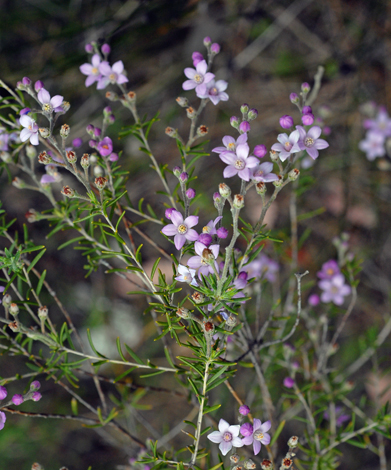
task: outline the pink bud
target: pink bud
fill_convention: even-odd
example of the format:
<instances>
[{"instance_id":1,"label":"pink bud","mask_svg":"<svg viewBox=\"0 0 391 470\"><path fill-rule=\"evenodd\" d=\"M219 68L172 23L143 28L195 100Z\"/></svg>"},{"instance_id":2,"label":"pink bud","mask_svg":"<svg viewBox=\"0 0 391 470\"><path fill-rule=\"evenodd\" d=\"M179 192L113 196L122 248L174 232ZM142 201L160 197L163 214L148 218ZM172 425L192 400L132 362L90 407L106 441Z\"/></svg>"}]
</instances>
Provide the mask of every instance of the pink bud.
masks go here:
<instances>
[{"instance_id":1,"label":"pink bud","mask_svg":"<svg viewBox=\"0 0 391 470\"><path fill-rule=\"evenodd\" d=\"M243 120L239 126L239 131L240 129L241 133L245 133L250 131L251 127L249 123L250 122L244 121Z\"/></svg>"},{"instance_id":2,"label":"pink bud","mask_svg":"<svg viewBox=\"0 0 391 470\"><path fill-rule=\"evenodd\" d=\"M38 92L43 88L44 88L44 85L42 81L40 80L39 80L35 82L34 87L35 91Z\"/></svg>"},{"instance_id":3,"label":"pink bud","mask_svg":"<svg viewBox=\"0 0 391 470\"><path fill-rule=\"evenodd\" d=\"M217 43L213 43L211 46L211 52L215 54L218 54L220 51L220 45Z\"/></svg>"},{"instance_id":4,"label":"pink bud","mask_svg":"<svg viewBox=\"0 0 391 470\"><path fill-rule=\"evenodd\" d=\"M311 114L304 114L301 119L303 124L304 125L308 126L313 124L314 120L314 116Z\"/></svg>"},{"instance_id":5,"label":"pink bud","mask_svg":"<svg viewBox=\"0 0 391 470\"><path fill-rule=\"evenodd\" d=\"M24 402L23 396L20 394L15 394L12 398L11 400L14 404L18 406L19 405Z\"/></svg>"},{"instance_id":6,"label":"pink bud","mask_svg":"<svg viewBox=\"0 0 391 470\"><path fill-rule=\"evenodd\" d=\"M293 119L292 117L288 115L285 115L280 118L279 122L282 128L287 129L288 129L293 126Z\"/></svg>"},{"instance_id":7,"label":"pink bud","mask_svg":"<svg viewBox=\"0 0 391 470\"><path fill-rule=\"evenodd\" d=\"M101 48L102 53L105 54L109 54L111 51L111 49L109 45L107 44L103 44Z\"/></svg>"},{"instance_id":8,"label":"pink bud","mask_svg":"<svg viewBox=\"0 0 391 470\"><path fill-rule=\"evenodd\" d=\"M261 158L262 158L267 154L267 150L266 146L262 144L263 145L259 145L255 146L253 153L256 157Z\"/></svg>"}]
</instances>

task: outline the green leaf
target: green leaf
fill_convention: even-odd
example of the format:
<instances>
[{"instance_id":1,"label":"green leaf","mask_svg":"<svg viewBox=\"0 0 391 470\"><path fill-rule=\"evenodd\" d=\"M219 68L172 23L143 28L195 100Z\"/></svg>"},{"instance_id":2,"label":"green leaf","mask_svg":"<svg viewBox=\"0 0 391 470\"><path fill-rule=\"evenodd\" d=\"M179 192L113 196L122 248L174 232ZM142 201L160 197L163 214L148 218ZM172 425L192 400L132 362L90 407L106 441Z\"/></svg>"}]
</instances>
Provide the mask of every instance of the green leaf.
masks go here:
<instances>
[{"instance_id":1,"label":"green leaf","mask_svg":"<svg viewBox=\"0 0 391 470\"><path fill-rule=\"evenodd\" d=\"M145 364L140 358L128 345L124 344L125 347L130 356L139 364L141 365L145 365Z\"/></svg>"},{"instance_id":2,"label":"green leaf","mask_svg":"<svg viewBox=\"0 0 391 470\"><path fill-rule=\"evenodd\" d=\"M273 436L269 445L271 446L275 443L282 431L285 425L286 421L287 420L283 420L279 425L277 429L273 435Z\"/></svg>"},{"instance_id":3,"label":"green leaf","mask_svg":"<svg viewBox=\"0 0 391 470\"><path fill-rule=\"evenodd\" d=\"M46 276L47 271L45 269L42 273L37 286L36 290L36 294L39 296L40 293Z\"/></svg>"},{"instance_id":4,"label":"green leaf","mask_svg":"<svg viewBox=\"0 0 391 470\"><path fill-rule=\"evenodd\" d=\"M203 414L206 414L214 411L220 408L221 406L221 404L216 404L218 405L210 406L205 406L203 412Z\"/></svg>"},{"instance_id":5,"label":"green leaf","mask_svg":"<svg viewBox=\"0 0 391 470\"><path fill-rule=\"evenodd\" d=\"M91 333L89 328L87 328L87 335L89 343L91 347L91 348L96 355L104 359L108 359L106 357L98 352L93 344L91 336Z\"/></svg>"}]
</instances>

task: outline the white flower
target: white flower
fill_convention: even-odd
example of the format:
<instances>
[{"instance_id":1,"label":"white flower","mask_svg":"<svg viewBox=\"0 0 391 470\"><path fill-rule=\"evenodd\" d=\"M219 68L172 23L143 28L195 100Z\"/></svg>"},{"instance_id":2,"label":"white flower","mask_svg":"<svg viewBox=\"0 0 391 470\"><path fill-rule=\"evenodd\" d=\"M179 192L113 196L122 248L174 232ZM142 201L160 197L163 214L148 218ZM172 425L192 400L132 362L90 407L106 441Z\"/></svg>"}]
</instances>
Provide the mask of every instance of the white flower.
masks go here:
<instances>
[{"instance_id":1,"label":"white flower","mask_svg":"<svg viewBox=\"0 0 391 470\"><path fill-rule=\"evenodd\" d=\"M240 429L240 425L231 425L221 418L219 424L219 431L214 431L206 437L213 442L218 443L221 451L224 456L230 451L232 447L242 447L243 445L242 439L238 437Z\"/></svg>"},{"instance_id":2,"label":"white flower","mask_svg":"<svg viewBox=\"0 0 391 470\"><path fill-rule=\"evenodd\" d=\"M32 145L39 145L38 132L38 126L35 121L35 120L30 117L26 115L22 115L19 120L20 124L24 127L20 134L20 139L23 143L29 139Z\"/></svg>"}]
</instances>

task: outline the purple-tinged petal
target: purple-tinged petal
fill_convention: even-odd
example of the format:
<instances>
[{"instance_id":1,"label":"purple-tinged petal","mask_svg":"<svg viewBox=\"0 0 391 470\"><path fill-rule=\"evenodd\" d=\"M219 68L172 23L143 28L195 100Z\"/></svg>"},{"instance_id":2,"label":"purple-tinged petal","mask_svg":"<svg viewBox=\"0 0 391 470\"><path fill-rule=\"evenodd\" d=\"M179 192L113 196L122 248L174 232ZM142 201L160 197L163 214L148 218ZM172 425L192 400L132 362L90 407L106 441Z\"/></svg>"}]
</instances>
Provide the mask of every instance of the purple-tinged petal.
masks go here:
<instances>
[{"instance_id":1,"label":"purple-tinged petal","mask_svg":"<svg viewBox=\"0 0 391 470\"><path fill-rule=\"evenodd\" d=\"M61 106L64 100L63 96L57 95L55 95L55 96L51 98L50 102L54 108Z\"/></svg>"},{"instance_id":2,"label":"purple-tinged petal","mask_svg":"<svg viewBox=\"0 0 391 470\"><path fill-rule=\"evenodd\" d=\"M112 67L112 69L115 73L120 74L123 72L124 68L124 66L122 60L115 62Z\"/></svg>"},{"instance_id":3,"label":"purple-tinged petal","mask_svg":"<svg viewBox=\"0 0 391 470\"><path fill-rule=\"evenodd\" d=\"M216 76L212 73L209 72L204 75L204 83L207 83L211 81L211 80Z\"/></svg>"},{"instance_id":4,"label":"purple-tinged petal","mask_svg":"<svg viewBox=\"0 0 391 470\"><path fill-rule=\"evenodd\" d=\"M41 88L37 96L39 101L43 104L45 104L50 102L50 95L48 91L46 89L42 88Z\"/></svg>"},{"instance_id":5,"label":"purple-tinged petal","mask_svg":"<svg viewBox=\"0 0 391 470\"><path fill-rule=\"evenodd\" d=\"M255 431L261 428L262 424L261 420L260 420L256 418L254 418L253 427L253 431Z\"/></svg>"},{"instance_id":6,"label":"purple-tinged petal","mask_svg":"<svg viewBox=\"0 0 391 470\"><path fill-rule=\"evenodd\" d=\"M185 68L184 71L185 76L191 80L192 82L194 77L197 73L197 71L195 69L191 68L187 67L189 68Z\"/></svg>"},{"instance_id":7,"label":"purple-tinged petal","mask_svg":"<svg viewBox=\"0 0 391 470\"><path fill-rule=\"evenodd\" d=\"M30 117L27 115L22 115L19 119L20 124L24 127L27 128L31 125L33 124L34 120Z\"/></svg>"},{"instance_id":8,"label":"purple-tinged petal","mask_svg":"<svg viewBox=\"0 0 391 470\"><path fill-rule=\"evenodd\" d=\"M233 447L240 448L238 447L243 447L244 444L243 443L241 438L237 437L233 437L232 442Z\"/></svg>"},{"instance_id":9,"label":"purple-tinged petal","mask_svg":"<svg viewBox=\"0 0 391 470\"><path fill-rule=\"evenodd\" d=\"M229 432L235 437L239 436L240 429L240 425L231 425L230 427L229 425L228 432Z\"/></svg>"},{"instance_id":10,"label":"purple-tinged petal","mask_svg":"<svg viewBox=\"0 0 391 470\"><path fill-rule=\"evenodd\" d=\"M109 80L105 77L102 77L98 79L97 89L103 89L109 84Z\"/></svg>"},{"instance_id":11,"label":"purple-tinged petal","mask_svg":"<svg viewBox=\"0 0 391 470\"><path fill-rule=\"evenodd\" d=\"M30 143L33 145L38 145L39 143L38 133L33 133L30 138Z\"/></svg>"},{"instance_id":12,"label":"purple-tinged petal","mask_svg":"<svg viewBox=\"0 0 391 470\"><path fill-rule=\"evenodd\" d=\"M243 144L247 142L248 137L247 133L244 133L240 135L237 140L237 145Z\"/></svg>"},{"instance_id":13,"label":"purple-tinged petal","mask_svg":"<svg viewBox=\"0 0 391 470\"><path fill-rule=\"evenodd\" d=\"M270 443L271 439L270 435L266 433L265 435L264 433L264 437L265 438L261 439L261 443L265 445L268 445Z\"/></svg>"},{"instance_id":14,"label":"purple-tinged petal","mask_svg":"<svg viewBox=\"0 0 391 470\"><path fill-rule=\"evenodd\" d=\"M231 136L224 136L222 140L223 143L225 147L224 151L228 148L229 144L236 145L236 143L235 139ZM238 139L239 140L240 136ZM244 133L243 135L245 135Z\"/></svg>"},{"instance_id":15,"label":"purple-tinged petal","mask_svg":"<svg viewBox=\"0 0 391 470\"><path fill-rule=\"evenodd\" d=\"M93 66L91 64L87 63L83 64L79 67L80 72L85 75L90 75L92 72Z\"/></svg>"},{"instance_id":16,"label":"purple-tinged petal","mask_svg":"<svg viewBox=\"0 0 391 470\"><path fill-rule=\"evenodd\" d=\"M218 443L218 444L222 442L223 438L222 433L219 432L219 431L215 431L213 432L207 436L208 439L214 443Z\"/></svg>"},{"instance_id":17,"label":"purple-tinged petal","mask_svg":"<svg viewBox=\"0 0 391 470\"><path fill-rule=\"evenodd\" d=\"M271 182L279 180L279 179L277 175L273 173L270 173L263 176L263 181L266 182Z\"/></svg>"},{"instance_id":18,"label":"purple-tinged petal","mask_svg":"<svg viewBox=\"0 0 391 470\"><path fill-rule=\"evenodd\" d=\"M174 210L171 214L171 220L176 227L177 227L181 224L183 224L183 218L182 214L178 211Z\"/></svg>"},{"instance_id":19,"label":"purple-tinged petal","mask_svg":"<svg viewBox=\"0 0 391 470\"><path fill-rule=\"evenodd\" d=\"M206 248L206 244L205 246L202 242L196 241L195 245L194 246L195 251L201 258L204 249Z\"/></svg>"},{"instance_id":20,"label":"purple-tinged petal","mask_svg":"<svg viewBox=\"0 0 391 470\"><path fill-rule=\"evenodd\" d=\"M197 269L201 267L201 257L199 256L194 256L188 259L187 264L190 268L194 269Z\"/></svg>"},{"instance_id":21,"label":"purple-tinged petal","mask_svg":"<svg viewBox=\"0 0 391 470\"><path fill-rule=\"evenodd\" d=\"M216 260L216 258L217 258L219 254L219 250L220 246L215 244L216 245L211 245L209 248L212 252Z\"/></svg>"},{"instance_id":22,"label":"purple-tinged petal","mask_svg":"<svg viewBox=\"0 0 391 470\"><path fill-rule=\"evenodd\" d=\"M318 126L314 126L307 132L307 136L308 136L315 140L318 139L321 134L321 128Z\"/></svg>"},{"instance_id":23,"label":"purple-tinged petal","mask_svg":"<svg viewBox=\"0 0 391 470\"><path fill-rule=\"evenodd\" d=\"M223 441L219 444L219 447L221 451L224 456L230 451L232 447L232 443L231 442L227 442Z\"/></svg>"},{"instance_id":24,"label":"purple-tinged petal","mask_svg":"<svg viewBox=\"0 0 391 470\"><path fill-rule=\"evenodd\" d=\"M99 80L101 76L90 75L86 78L85 82L85 86L88 87L94 83L95 81Z\"/></svg>"},{"instance_id":25,"label":"purple-tinged petal","mask_svg":"<svg viewBox=\"0 0 391 470\"><path fill-rule=\"evenodd\" d=\"M124 74L120 74L117 79L117 84L121 84L125 83L129 81L127 77Z\"/></svg>"},{"instance_id":26,"label":"purple-tinged petal","mask_svg":"<svg viewBox=\"0 0 391 470\"><path fill-rule=\"evenodd\" d=\"M92 57L91 61L93 66L93 67L98 68L100 64L101 61L100 58L99 54L94 54Z\"/></svg>"},{"instance_id":27,"label":"purple-tinged petal","mask_svg":"<svg viewBox=\"0 0 391 470\"><path fill-rule=\"evenodd\" d=\"M99 64L99 72L104 75L107 76L111 74L112 72L112 70L108 62L106 61L104 61Z\"/></svg>"},{"instance_id":28,"label":"purple-tinged petal","mask_svg":"<svg viewBox=\"0 0 391 470\"><path fill-rule=\"evenodd\" d=\"M245 143L237 146L236 152L237 156L241 157L241 158L245 159L248 157L249 151L249 147L247 143Z\"/></svg>"},{"instance_id":29,"label":"purple-tinged petal","mask_svg":"<svg viewBox=\"0 0 391 470\"><path fill-rule=\"evenodd\" d=\"M190 228L198 224L199 217L197 216L189 216L184 220L184 224L188 227Z\"/></svg>"},{"instance_id":30,"label":"purple-tinged petal","mask_svg":"<svg viewBox=\"0 0 391 470\"><path fill-rule=\"evenodd\" d=\"M272 145L271 149L275 151L280 152L285 151L285 147L280 143L276 143Z\"/></svg>"},{"instance_id":31,"label":"purple-tinged petal","mask_svg":"<svg viewBox=\"0 0 391 470\"><path fill-rule=\"evenodd\" d=\"M56 182L56 180L53 176L46 174L41 177L40 183L45 184Z\"/></svg>"},{"instance_id":32,"label":"purple-tinged petal","mask_svg":"<svg viewBox=\"0 0 391 470\"><path fill-rule=\"evenodd\" d=\"M176 226L172 224L169 224L162 228L162 233L166 235L167 236L172 236L176 235L178 231Z\"/></svg>"},{"instance_id":33,"label":"purple-tinged petal","mask_svg":"<svg viewBox=\"0 0 391 470\"><path fill-rule=\"evenodd\" d=\"M187 233L185 235L186 239L190 241L195 241L197 240L199 236L197 232L193 229L189 229Z\"/></svg>"},{"instance_id":34,"label":"purple-tinged petal","mask_svg":"<svg viewBox=\"0 0 391 470\"><path fill-rule=\"evenodd\" d=\"M20 136L20 140L23 142L27 141L30 137L32 134L28 128L25 128L21 131Z\"/></svg>"},{"instance_id":35,"label":"purple-tinged petal","mask_svg":"<svg viewBox=\"0 0 391 470\"><path fill-rule=\"evenodd\" d=\"M315 160L318 157L319 153L317 149L313 147L306 149L308 154L309 154L311 158Z\"/></svg>"},{"instance_id":36,"label":"purple-tinged petal","mask_svg":"<svg viewBox=\"0 0 391 470\"><path fill-rule=\"evenodd\" d=\"M225 152L220 153L219 158L225 163L229 165L234 165L236 160L237 156L234 152L228 151L223 151Z\"/></svg>"},{"instance_id":37,"label":"purple-tinged petal","mask_svg":"<svg viewBox=\"0 0 391 470\"><path fill-rule=\"evenodd\" d=\"M244 169L239 171L238 174L239 177L245 181L249 181L252 175L251 176L251 172L249 168L244 168Z\"/></svg>"},{"instance_id":38,"label":"purple-tinged petal","mask_svg":"<svg viewBox=\"0 0 391 470\"><path fill-rule=\"evenodd\" d=\"M225 178L229 178L235 176L238 172L238 171L235 167L231 166L227 166L224 170L223 175Z\"/></svg>"},{"instance_id":39,"label":"purple-tinged petal","mask_svg":"<svg viewBox=\"0 0 391 470\"><path fill-rule=\"evenodd\" d=\"M259 429L260 429L262 433L266 433L271 427L271 422L269 421L265 421L261 426Z\"/></svg>"},{"instance_id":40,"label":"purple-tinged petal","mask_svg":"<svg viewBox=\"0 0 391 470\"><path fill-rule=\"evenodd\" d=\"M230 426L228 422L223 419L220 419L218 426L219 430L222 433L226 433L224 432L228 431L229 426Z\"/></svg>"},{"instance_id":41,"label":"purple-tinged petal","mask_svg":"<svg viewBox=\"0 0 391 470\"><path fill-rule=\"evenodd\" d=\"M254 455L258 455L261 449L261 442L260 442L256 440L254 440L253 443L253 447Z\"/></svg>"},{"instance_id":42,"label":"purple-tinged petal","mask_svg":"<svg viewBox=\"0 0 391 470\"><path fill-rule=\"evenodd\" d=\"M242 439L242 443L245 445L251 445L253 442L253 435L251 434L250 436L246 436L243 438Z\"/></svg>"},{"instance_id":43,"label":"purple-tinged petal","mask_svg":"<svg viewBox=\"0 0 391 470\"><path fill-rule=\"evenodd\" d=\"M289 141L288 135L286 133L282 133L278 135L277 139L282 145L286 145L284 144Z\"/></svg>"},{"instance_id":44,"label":"purple-tinged petal","mask_svg":"<svg viewBox=\"0 0 391 470\"><path fill-rule=\"evenodd\" d=\"M329 143L323 139L317 139L314 144L314 147L319 150L322 149L327 148L329 147Z\"/></svg>"},{"instance_id":45,"label":"purple-tinged petal","mask_svg":"<svg viewBox=\"0 0 391 470\"><path fill-rule=\"evenodd\" d=\"M194 89L197 85L193 80L188 80L184 82L183 81L182 88L187 91L188 90Z\"/></svg>"},{"instance_id":46,"label":"purple-tinged petal","mask_svg":"<svg viewBox=\"0 0 391 470\"><path fill-rule=\"evenodd\" d=\"M226 147L217 147L213 149L212 148L212 152L219 153L225 152L227 150Z\"/></svg>"},{"instance_id":47,"label":"purple-tinged petal","mask_svg":"<svg viewBox=\"0 0 391 470\"><path fill-rule=\"evenodd\" d=\"M186 237L184 235L180 234L177 233L174 238L174 243L177 250L181 250L184 245L186 241Z\"/></svg>"},{"instance_id":48,"label":"purple-tinged petal","mask_svg":"<svg viewBox=\"0 0 391 470\"><path fill-rule=\"evenodd\" d=\"M203 60L199 62L196 67L196 72L199 74L205 75L205 74L207 70L207 62L204 60Z\"/></svg>"},{"instance_id":49,"label":"purple-tinged petal","mask_svg":"<svg viewBox=\"0 0 391 470\"><path fill-rule=\"evenodd\" d=\"M246 159L246 167L248 168L252 168L256 167L259 163L259 159L253 156L251 156Z\"/></svg>"}]
</instances>

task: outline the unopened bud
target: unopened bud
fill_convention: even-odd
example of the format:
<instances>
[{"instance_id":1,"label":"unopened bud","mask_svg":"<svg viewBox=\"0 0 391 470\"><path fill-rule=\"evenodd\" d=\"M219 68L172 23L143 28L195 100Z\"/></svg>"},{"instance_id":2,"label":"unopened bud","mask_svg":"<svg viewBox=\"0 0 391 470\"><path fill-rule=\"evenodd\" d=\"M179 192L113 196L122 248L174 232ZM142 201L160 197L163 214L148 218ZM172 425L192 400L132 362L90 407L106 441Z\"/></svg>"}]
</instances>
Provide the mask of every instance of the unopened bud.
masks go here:
<instances>
[{"instance_id":1,"label":"unopened bud","mask_svg":"<svg viewBox=\"0 0 391 470\"><path fill-rule=\"evenodd\" d=\"M10 163L12 162L12 158L10 154L9 153L5 151L1 151L0 154L0 159L6 163Z\"/></svg>"},{"instance_id":2,"label":"unopened bud","mask_svg":"<svg viewBox=\"0 0 391 470\"><path fill-rule=\"evenodd\" d=\"M311 89L310 85L306 82L305 82L301 84L301 89L304 94L307 94L310 90Z\"/></svg>"},{"instance_id":3,"label":"unopened bud","mask_svg":"<svg viewBox=\"0 0 391 470\"><path fill-rule=\"evenodd\" d=\"M17 304L15 303L11 303L9 309L9 313L14 316L17 316L19 313L19 308Z\"/></svg>"},{"instance_id":4,"label":"unopened bud","mask_svg":"<svg viewBox=\"0 0 391 470\"><path fill-rule=\"evenodd\" d=\"M244 462L244 468L247 470L252 470L256 468L256 465L254 461L250 459L249 459Z\"/></svg>"},{"instance_id":5,"label":"unopened bud","mask_svg":"<svg viewBox=\"0 0 391 470\"><path fill-rule=\"evenodd\" d=\"M31 159L33 159L35 158L37 154L37 150L36 150L35 146L31 145L26 145L25 149L26 151L27 156Z\"/></svg>"},{"instance_id":6,"label":"unopened bud","mask_svg":"<svg viewBox=\"0 0 391 470\"><path fill-rule=\"evenodd\" d=\"M184 319L190 319L192 316L191 312L188 309L184 308L178 308L176 312L176 314L180 317Z\"/></svg>"},{"instance_id":7,"label":"unopened bud","mask_svg":"<svg viewBox=\"0 0 391 470\"><path fill-rule=\"evenodd\" d=\"M9 308L12 302L12 298L11 295L7 294L6 293L3 297L2 302L3 306L7 308Z\"/></svg>"},{"instance_id":8,"label":"unopened bud","mask_svg":"<svg viewBox=\"0 0 391 470\"><path fill-rule=\"evenodd\" d=\"M258 115L258 111L254 108L253 108L249 110L248 115L248 120L251 121L256 119Z\"/></svg>"},{"instance_id":9,"label":"unopened bud","mask_svg":"<svg viewBox=\"0 0 391 470\"><path fill-rule=\"evenodd\" d=\"M223 183L222 183L220 184L219 185L219 191L220 195L224 198L226 198L230 197L231 193L231 190L227 184Z\"/></svg>"},{"instance_id":10,"label":"unopened bud","mask_svg":"<svg viewBox=\"0 0 391 470\"><path fill-rule=\"evenodd\" d=\"M173 173L178 179L181 173L181 168L177 166L176 165L173 169Z\"/></svg>"},{"instance_id":11,"label":"unopened bud","mask_svg":"<svg viewBox=\"0 0 391 470\"><path fill-rule=\"evenodd\" d=\"M99 177L103 175L104 173L102 168L98 165L97 165L95 166L94 167L93 172L95 177Z\"/></svg>"},{"instance_id":12,"label":"unopened bud","mask_svg":"<svg viewBox=\"0 0 391 470\"><path fill-rule=\"evenodd\" d=\"M300 173L300 171L296 168L295 168L288 173L288 178L290 181L294 181L299 177Z\"/></svg>"},{"instance_id":13,"label":"unopened bud","mask_svg":"<svg viewBox=\"0 0 391 470\"><path fill-rule=\"evenodd\" d=\"M179 106L184 107L188 107L188 99L183 97L178 97L177 99L176 97L176 102L177 102Z\"/></svg>"},{"instance_id":14,"label":"unopened bud","mask_svg":"<svg viewBox=\"0 0 391 470\"><path fill-rule=\"evenodd\" d=\"M281 175L277 175L279 179L277 181L273 181L273 185L276 187L280 187L283 183L283 177Z\"/></svg>"},{"instance_id":15,"label":"unopened bud","mask_svg":"<svg viewBox=\"0 0 391 470\"><path fill-rule=\"evenodd\" d=\"M294 104L298 104L299 102L299 96L295 93L291 93L290 96L290 101Z\"/></svg>"},{"instance_id":16,"label":"unopened bud","mask_svg":"<svg viewBox=\"0 0 391 470\"><path fill-rule=\"evenodd\" d=\"M230 119L230 123L233 128L238 129L239 125L239 121L238 117L234 116L233 115Z\"/></svg>"},{"instance_id":17,"label":"unopened bud","mask_svg":"<svg viewBox=\"0 0 391 470\"><path fill-rule=\"evenodd\" d=\"M26 183L21 179L19 177L15 177L12 182L12 185L17 188L20 189L24 188L26 187Z\"/></svg>"},{"instance_id":18,"label":"unopened bud","mask_svg":"<svg viewBox=\"0 0 391 470\"><path fill-rule=\"evenodd\" d=\"M211 45L211 38L208 36L204 38L203 41L204 46L207 47Z\"/></svg>"},{"instance_id":19,"label":"unopened bud","mask_svg":"<svg viewBox=\"0 0 391 470\"><path fill-rule=\"evenodd\" d=\"M183 183L187 182L189 177L188 173L187 172L183 172L179 175L178 179Z\"/></svg>"},{"instance_id":20,"label":"unopened bud","mask_svg":"<svg viewBox=\"0 0 391 470\"><path fill-rule=\"evenodd\" d=\"M266 186L267 185L263 182L258 182L255 187L256 188L256 192L260 195L265 194L267 189Z\"/></svg>"},{"instance_id":21,"label":"unopened bud","mask_svg":"<svg viewBox=\"0 0 391 470\"><path fill-rule=\"evenodd\" d=\"M214 334L215 328L215 327L212 321L207 321L203 323L203 326L205 333L211 336Z\"/></svg>"},{"instance_id":22,"label":"unopened bud","mask_svg":"<svg viewBox=\"0 0 391 470\"><path fill-rule=\"evenodd\" d=\"M168 137L176 138L178 134L176 129L175 129L171 127L167 127L165 130L166 135L170 136Z\"/></svg>"},{"instance_id":23,"label":"unopened bud","mask_svg":"<svg viewBox=\"0 0 391 470\"><path fill-rule=\"evenodd\" d=\"M294 448L298 445L299 441L299 440L297 436L292 436L288 441L288 445L290 448Z\"/></svg>"},{"instance_id":24,"label":"unopened bud","mask_svg":"<svg viewBox=\"0 0 391 470\"><path fill-rule=\"evenodd\" d=\"M45 165L49 164L52 162L52 158L50 155L49 156L45 150L38 155L38 162Z\"/></svg>"},{"instance_id":25,"label":"unopened bud","mask_svg":"<svg viewBox=\"0 0 391 470\"><path fill-rule=\"evenodd\" d=\"M236 194L233 199L233 206L238 209L240 209L244 207L244 197L240 194Z\"/></svg>"},{"instance_id":26,"label":"unopened bud","mask_svg":"<svg viewBox=\"0 0 391 470\"><path fill-rule=\"evenodd\" d=\"M71 198L75 197L76 191L68 186L64 186L61 192L64 195L69 198Z\"/></svg>"},{"instance_id":27,"label":"unopened bud","mask_svg":"<svg viewBox=\"0 0 391 470\"><path fill-rule=\"evenodd\" d=\"M247 116L247 114L249 110L250 109L248 104L244 103L245 104L241 105L240 110L243 115L246 116ZM246 119L245 117L243 118Z\"/></svg>"},{"instance_id":28,"label":"unopened bud","mask_svg":"<svg viewBox=\"0 0 391 470\"><path fill-rule=\"evenodd\" d=\"M211 53L217 55L220 51L221 48L219 44L217 43L213 43L211 46Z\"/></svg>"},{"instance_id":29,"label":"unopened bud","mask_svg":"<svg viewBox=\"0 0 391 470\"><path fill-rule=\"evenodd\" d=\"M226 325L229 327L234 327L236 325L237 321L236 317L232 314L230 314L227 319L226 321Z\"/></svg>"},{"instance_id":30,"label":"unopened bud","mask_svg":"<svg viewBox=\"0 0 391 470\"><path fill-rule=\"evenodd\" d=\"M90 165L90 158L89 154L85 153L81 158L80 163L83 169L88 169Z\"/></svg>"},{"instance_id":31,"label":"unopened bud","mask_svg":"<svg viewBox=\"0 0 391 470\"><path fill-rule=\"evenodd\" d=\"M103 190L106 186L108 181L107 178L100 176L95 179L95 184L99 190Z\"/></svg>"},{"instance_id":32,"label":"unopened bud","mask_svg":"<svg viewBox=\"0 0 391 470\"><path fill-rule=\"evenodd\" d=\"M66 157L69 163L73 164L76 163L77 159L76 153L73 151L66 151Z\"/></svg>"},{"instance_id":33,"label":"unopened bud","mask_svg":"<svg viewBox=\"0 0 391 470\"><path fill-rule=\"evenodd\" d=\"M207 134L209 130L207 126L203 125L202 125L198 127L197 131L197 135L201 137L207 135Z\"/></svg>"},{"instance_id":34,"label":"unopened bud","mask_svg":"<svg viewBox=\"0 0 391 470\"><path fill-rule=\"evenodd\" d=\"M270 157L272 161L277 161L279 157L278 153L274 150L271 150L270 153Z\"/></svg>"},{"instance_id":35,"label":"unopened bud","mask_svg":"<svg viewBox=\"0 0 391 470\"><path fill-rule=\"evenodd\" d=\"M38 317L43 320L45 320L48 316L48 308L45 306L43 306L38 309Z\"/></svg>"},{"instance_id":36,"label":"unopened bud","mask_svg":"<svg viewBox=\"0 0 391 470\"><path fill-rule=\"evenodd\" d=\"M61 127L60 132L60 136L64 139L65 139L69 136L70 130L70 126L66 124L63 124Z\"/></svg>"},{"instance_id":37,"label":"unopened bud","mask_svg":"<svg viewBox=\"0 0 391 470\"><path fill-rule=\"evenodd\" d=\"M198 292L194 292L192 295L192 297L193 301L197 304L204 302L205 298L205 297L202 293Z\"/></svg>"},{"instance_id":38,"label":"unopened bud","mask_svg":"<svg viewBox=\"0 0 391 470\"><path fill-rule=\"evenodd\" d=\"M118 94L114 92L110 91L107 91L105 95L106 99L108 99L110 101L117 101L118 99Z\"/></svg>"},{"instance_id":39,"label":"unopened bud","mask_svg":"<svg viewBox=\"0 0 391 470\"><path fill-rule=\"evenodd\" d=\"M188 107L186 110L187 117L190 119L192 119L196 117L196 112L194 108L192 107Z\"/></svg>"}]
</instances>

